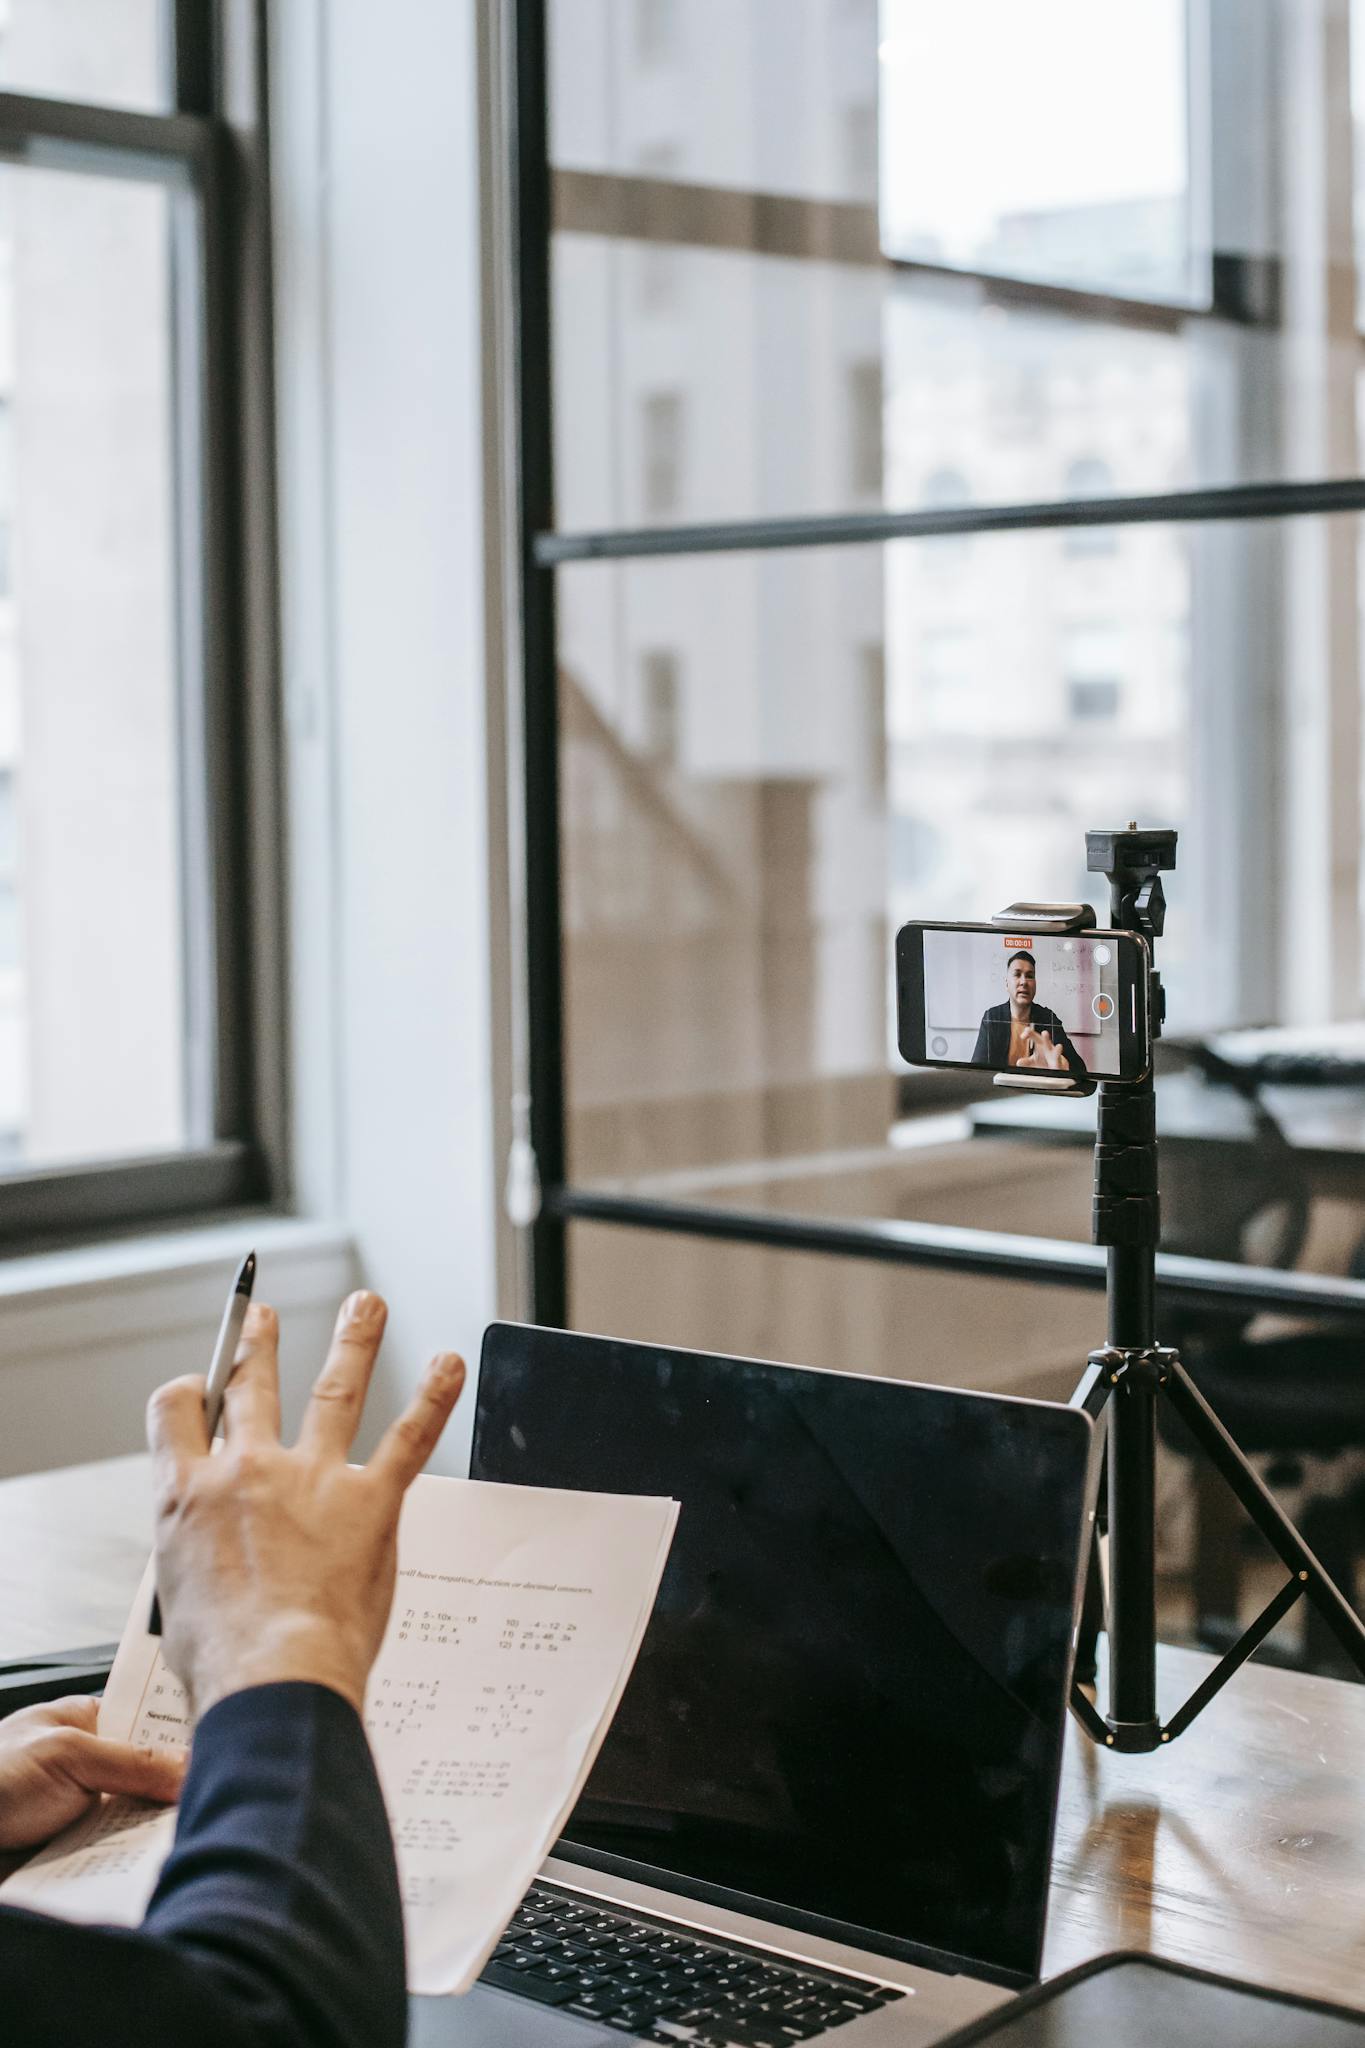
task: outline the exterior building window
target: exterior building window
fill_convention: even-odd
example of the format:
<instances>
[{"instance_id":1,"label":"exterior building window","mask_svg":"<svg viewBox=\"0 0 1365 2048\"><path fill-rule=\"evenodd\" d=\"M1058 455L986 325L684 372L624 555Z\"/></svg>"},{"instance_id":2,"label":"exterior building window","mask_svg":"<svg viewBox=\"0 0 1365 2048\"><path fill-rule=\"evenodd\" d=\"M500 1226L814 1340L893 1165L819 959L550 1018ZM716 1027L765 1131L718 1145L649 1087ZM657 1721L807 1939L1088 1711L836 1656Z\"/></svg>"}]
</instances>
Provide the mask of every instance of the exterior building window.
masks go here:
<instances>
[{"instance_id":1,"label":"exterior building window","mask_svg":"<svg viewBox=\"0 0 1365 2048\"><path fill-rule=\"evenodd\" d=\"M646 516L659 518L677 514L681 503L681 478L684 402L681 394L676 392L656 392L645 397L642 410L643 464L643 500Z\"/></svg>"},{"instance_id":2,"label":"exterior building window","mask_svg":"<svg viewBox=\"0 0 1365 2048\"><path fill-rule=\"evenodd\" d=\"M675 26L673 0L634 0L635 12L637 58L643 64L660 62L671 54Z\"/></svg>"},{"instance_id":3,"label":"exterior building window","mask_svg":"<svg viewBox=\"0 0 1365 2048\"><path fill-rule=\"evenodd\" d=\"M12 587L11 543L14 501L13 478L13 430L9 397L0 397L0 598L9 597Z\"/></svg>"},{"instance_id":4,"label":"exterior building window","mask_svg":"<svg viewBox=\"0 0 1365 2048\"><path fill-rule=\"evenodd\" d=\"M1110 466L1101 458L1089 457L1074 461L1067 470L1064 496L1077 499L1091 499L1112 495L1116 486ZM1067 528L1064 544L1067 555L1074 558L1112 555L1117 551L1119 542L1117 529L1105 526Z\"/></svg>"},{"instance_id":5,"label":"exterior building window","mask_svg":"<svg viewBox=\"0 0 1365 2048\"><path fill-rule=\"evenodd\" d=\"M850 480L852 491L861 496L880 496L883 480L883 373L880 359L869 359L851 364L848 374L849 414Z\"/></svg>"},{"instance_id":6,"label":"exterior building window","mask_svg":"<svg viewBox=\"0 0 1365 2048\"><path fill-rule=\"evenodd\" d=\"M1119 716L1122 700L1122 650L1119 629L1106 623L1073 628L1066 637L1065 668L1068 712L1072 723L1094 725L1115 722Z\"/></svg>"},{"instance_id":7,"label":"exterior building window","mask_svg":"<svg viewBox=\"0 0 1365 2048\"><path fill-rule=\"evenodd\" d=\"M886 802L888 767L886 681L886 659L884 643L866 643L860 650L862 686L864 745L863 753L865 790L871 804L878 808Z\"/></svg>"},{"instance_id":8,"label":"exterior building window","mask_svg":"<svg viewBox=\"0 0 1365 2048\"><path fill-rule=\"evenodd\" d=\"M941 467L933 471L925 480L922 492L922 503L925 510L949 510L964 507L971 502L971 490L966 476L957 468ZM941 564L962 560L970 548L970 537L963 535L938 535L925 540L923 547L926 559Z\"/></svg>"},{"instance_id":9,"label":"exterior building window","mask_svg":"<svg viewBox=\"0 0 1365 2048\"><path fill-rule=\"evenodd\" d=\"M859 102L846 107L843 120L844 174L846 188L851 195L860 199L876 199L879 165L879 138L878 111L875 102Z\"/></svg>"},{"instance_id":10,"label":"exterior building window","mask_svg":"<svg viewBox=\"0 0 1365 2048\"><path fill-rule=\"evenodd\" d=\"M641 657L644 746L645 757L662 767L673 768L678 764L680 706L679 665L677 654L671 649L652 649Z\"/></svg>"},{"instance_id":11,"label":"exterior building window","mask_svg":"<svg viewBox=\"0 0 1365 2048\"><path fill-rule=\"evenodd\" d=\"M1068 685L1069 714L1073 722L1088 724L1112 723L1117 719L1121 700L1121 687L1117 680L1110 678L1071 679Z\"/></svg>"}]
</instances>

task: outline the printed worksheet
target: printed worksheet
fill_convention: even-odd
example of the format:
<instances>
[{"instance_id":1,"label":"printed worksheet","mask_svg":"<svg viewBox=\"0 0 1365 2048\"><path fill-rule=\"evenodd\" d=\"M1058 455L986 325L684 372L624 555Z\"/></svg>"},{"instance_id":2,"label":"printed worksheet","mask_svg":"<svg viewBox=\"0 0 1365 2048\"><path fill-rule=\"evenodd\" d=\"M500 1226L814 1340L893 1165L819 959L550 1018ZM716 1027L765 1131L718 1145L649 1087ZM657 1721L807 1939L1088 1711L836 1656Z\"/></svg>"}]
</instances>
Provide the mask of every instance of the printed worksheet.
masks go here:
<instances>
[{"instance_id":1,"label":"printed worksheet","mask_svg":"<svg viewBox=\"0 0 1365 2048\"><path fill-rule=\"evenodd\" d=\"M650 1615L676 1522L678 1503L652 1498L517 1487L423 1476L409 1489L400 1526L397 1588L388 1628L368 1686L365 1718L393 1830L404 1901L410 1989L430 1994L468 1989L567 1819L624 1689ZM108 1798L0 1886L4 1901L78 1920L133 1925L141 1919L174 1836L174 1812ZM153 1585L149 1566L99 1709L101 1733L141 1743L183 1745L191 1739L188 1702L146 1627Z\"/></svg>"}]
</instances>

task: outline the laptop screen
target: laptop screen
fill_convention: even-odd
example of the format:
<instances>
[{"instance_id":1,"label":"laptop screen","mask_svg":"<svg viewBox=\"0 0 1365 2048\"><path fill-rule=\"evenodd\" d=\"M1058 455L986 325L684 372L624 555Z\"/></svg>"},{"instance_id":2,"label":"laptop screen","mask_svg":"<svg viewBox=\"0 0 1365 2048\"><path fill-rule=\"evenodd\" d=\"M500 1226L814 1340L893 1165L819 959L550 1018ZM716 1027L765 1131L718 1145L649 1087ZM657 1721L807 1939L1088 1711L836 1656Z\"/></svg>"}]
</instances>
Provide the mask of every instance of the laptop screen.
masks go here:
<instances>
[{"instance_id":1,"label":"laptop screen","mask_svg":"<svg viewBox=\"0 0 1365 2048\"><path fill-rule=\"evenodd\" d=\"M1036 1975L1040 1959L1084 1514L1089 1425L1078 1413L1050 1405L648 1346L539 1328L495 1324L484 1340L470 1476L486 1480L676 1497L682 1509L656 1606L630 1681L561 1846L753 1909L757 1899L775 1919L858 1931L869 1948L931 1950L991 1974Z\"/></svg>"}]
</instances>

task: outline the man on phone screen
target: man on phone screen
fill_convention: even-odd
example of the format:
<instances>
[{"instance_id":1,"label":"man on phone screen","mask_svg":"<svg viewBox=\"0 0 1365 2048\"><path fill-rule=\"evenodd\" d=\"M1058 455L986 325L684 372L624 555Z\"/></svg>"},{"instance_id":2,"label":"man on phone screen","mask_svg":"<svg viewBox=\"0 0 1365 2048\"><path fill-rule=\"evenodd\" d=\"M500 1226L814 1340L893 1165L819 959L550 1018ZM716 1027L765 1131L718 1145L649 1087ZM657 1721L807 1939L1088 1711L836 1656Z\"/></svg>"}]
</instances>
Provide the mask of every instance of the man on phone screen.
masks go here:
<instances>
[{"instance_id":1,"label":"man on phone screen","mask_svg":"<svg viewBox=\"0 0 1365 2048\"><path fill-rule=\"evenodd\" d=\"M1054 1011L1036 1002L1037 968L1033 953L1020 948L1010 954L1005 978L1008 1001L984 1010L972 1058L973 1062L1000 1069L1017 1068L1085 1075L1088 1070Z\"/></svg>"}]
</instances>

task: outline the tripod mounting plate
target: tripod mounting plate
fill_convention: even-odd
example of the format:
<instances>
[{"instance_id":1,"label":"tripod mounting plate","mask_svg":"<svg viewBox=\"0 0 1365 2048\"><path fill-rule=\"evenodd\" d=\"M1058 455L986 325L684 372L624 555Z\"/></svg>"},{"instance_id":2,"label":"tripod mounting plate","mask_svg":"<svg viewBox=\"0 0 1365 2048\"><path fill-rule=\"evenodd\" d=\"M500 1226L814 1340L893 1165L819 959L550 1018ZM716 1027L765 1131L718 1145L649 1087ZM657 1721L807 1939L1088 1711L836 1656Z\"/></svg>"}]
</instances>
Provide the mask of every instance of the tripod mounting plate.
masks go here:
<instances>
[{"instance_id":1,"label":"tripod mounting plate","mask_svg":"<svg viewBox=\"0 0 1365 2048\"><path fill-rule=\"evenodd\" d=\"M1173 871L1176 866L1177 831L1173 828L1141 828L1132 826L1121 829L1093 829L1086 832L1087 870L1112 876L1116 869L1130 870Z\"/></svg>"}]
</instances>

